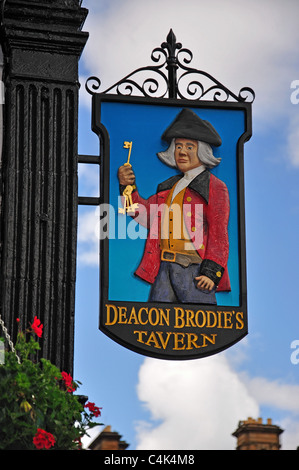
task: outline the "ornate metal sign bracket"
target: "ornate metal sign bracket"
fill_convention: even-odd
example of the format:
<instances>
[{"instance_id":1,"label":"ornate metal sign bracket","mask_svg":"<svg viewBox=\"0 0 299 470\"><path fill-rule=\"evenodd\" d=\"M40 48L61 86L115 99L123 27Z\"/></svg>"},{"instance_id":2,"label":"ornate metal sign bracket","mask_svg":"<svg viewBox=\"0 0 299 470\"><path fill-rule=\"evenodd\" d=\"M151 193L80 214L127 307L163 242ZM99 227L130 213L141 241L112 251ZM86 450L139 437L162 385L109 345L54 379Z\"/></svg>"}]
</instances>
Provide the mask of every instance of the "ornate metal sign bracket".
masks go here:
<instances>
[{"instance_id":1,"label":"ornate metal sign bracket","mask_svg":"<svg viewBox=\"0 0 299 470\"><path fill-rule=\"evenodd\" d=\"M195 100L220 101L253 102L255 97L254 91L248 87L242 88L237 95L231 91L208 73L188 66L193 58L193 54L189 49L183 48L181 43L176 42L176 37L171 29L166 41L152 51L151 58L158 65L152 66L142 67L129 74L103 92L99 91L102 82L95 76L88 78L85 85L87 91L92 95L99 93L115 93L119 95L152 97L153 98L177 98ZM151 71L153 75L150 78L144 75Z\"/></svg>"}]
</instances>

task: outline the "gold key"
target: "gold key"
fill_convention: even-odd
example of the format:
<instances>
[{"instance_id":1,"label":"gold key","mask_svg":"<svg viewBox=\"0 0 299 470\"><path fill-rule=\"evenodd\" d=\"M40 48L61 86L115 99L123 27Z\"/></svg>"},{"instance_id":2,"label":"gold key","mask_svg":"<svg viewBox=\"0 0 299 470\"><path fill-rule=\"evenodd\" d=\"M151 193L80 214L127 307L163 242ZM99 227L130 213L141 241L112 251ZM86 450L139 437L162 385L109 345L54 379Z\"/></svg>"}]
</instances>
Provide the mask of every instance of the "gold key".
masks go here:
<instances>
[{"instance_id":1,"label":"gold key","mask_svg":"<svg viewBox=\"0 0 299 470\"><path fill-rule=\"evenodd\" d=\"M127 162L123 165L125 166L131 166L130 161L131 152L132 148L132 140L131 142L125 141L124 142L123 148L124 146L124 148L128 148L129 150Z\"/></svg>"},{"instance_id":2,"label":"gold key","mask_svg":"<svg viewBox=\"0 0 299 470\"><path fill-rule=\"evenodd\" d=\"M127 212L131 213L135 213L135 209L139 208L138 207L138 203L133 204L132 198L131 194L133 190L133 186L129 185L127 185L123 192L123 195L125 199L123 208L119 208L119 213L125 214ZM129 150L127 162L123 165L126 166L131 166L130 161L131 152L132 148L132 142L125 141L123 147Z\"/></svg>"}]
</instances>

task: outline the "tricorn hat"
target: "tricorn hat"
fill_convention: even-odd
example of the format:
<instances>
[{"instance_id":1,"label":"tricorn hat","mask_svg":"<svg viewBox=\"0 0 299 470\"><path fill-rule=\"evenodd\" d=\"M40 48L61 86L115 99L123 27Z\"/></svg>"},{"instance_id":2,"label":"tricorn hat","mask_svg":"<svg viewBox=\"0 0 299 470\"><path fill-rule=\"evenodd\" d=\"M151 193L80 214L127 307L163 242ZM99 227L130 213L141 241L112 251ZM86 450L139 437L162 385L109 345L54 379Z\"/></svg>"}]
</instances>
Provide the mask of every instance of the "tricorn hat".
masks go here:
<instances>
[{"instance_id":1,"label":"tricorn hat","mask_svg":"<svg viewBox=\"0 0 299 470\"><path fill-rule=\"evenodd\" d=\"M187 108L183 108L180 112L176 117L170 125L164 132L162 136L162 140L166 141L167 143L171 142L173 138L191 138L189 139L205 142L213 146L220 146L222 142L221 138L210 122L203 120L194 112Z\"/></svg>"}]
</instances>

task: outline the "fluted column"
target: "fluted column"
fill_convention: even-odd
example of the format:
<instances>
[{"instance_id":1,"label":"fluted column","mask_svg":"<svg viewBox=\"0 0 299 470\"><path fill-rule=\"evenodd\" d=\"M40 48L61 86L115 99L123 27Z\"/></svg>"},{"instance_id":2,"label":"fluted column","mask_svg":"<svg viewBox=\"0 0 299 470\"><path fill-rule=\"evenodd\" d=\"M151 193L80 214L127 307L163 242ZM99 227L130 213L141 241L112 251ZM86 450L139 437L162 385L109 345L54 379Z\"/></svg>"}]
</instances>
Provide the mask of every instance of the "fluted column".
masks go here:
<instances>
[{"instance_id":1,"label":"fluted column","mask_svg":"<svg viewBox=\"0 0 299 470\"><path fill-rule=\"evenodd\" d=\"M3 185L2 190L1 242L1 313L12 336L16 335L16 317L20 318L23 328L37 315L44 325L41 356L49 359L62 369L72 372L73 366L75 288L76 274L77 210L78 193L77 188L78 80L78 62L88 36L80 30L88 12L80 7L80 0L25 1L7 0L4 4L1 31L1 42L4 53L5 115L2 172Z\"/></svg>"}]
</instances>

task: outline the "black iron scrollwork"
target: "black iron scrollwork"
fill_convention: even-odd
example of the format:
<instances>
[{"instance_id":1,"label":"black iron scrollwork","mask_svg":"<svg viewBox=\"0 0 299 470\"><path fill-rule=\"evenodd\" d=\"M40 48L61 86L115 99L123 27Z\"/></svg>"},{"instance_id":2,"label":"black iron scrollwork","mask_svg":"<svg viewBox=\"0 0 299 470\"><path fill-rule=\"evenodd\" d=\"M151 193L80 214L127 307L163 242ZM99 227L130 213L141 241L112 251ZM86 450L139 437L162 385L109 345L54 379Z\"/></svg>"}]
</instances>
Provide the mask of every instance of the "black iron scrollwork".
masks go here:
<instances>
[{"instance_id":1,"label":"black iron scrollwork","mask_svg":"<svg viewBox=\"0 0 299 470\"><path fill-rule=\"evenodd\" d=\"M115 93L119 95L139 96L161 98L177 98L195 100L222 101L253 102L255 97L254 91L248 87L242 88L237 95L231 91L208 73L188 66L193 58L193 54L189 49L183 48L181 43L176 42L176 37L171 29L166 40L160 47L156 48L152 51L151 58L157 65L148 66L139 68L126 76L110 87L103 92L99 91L101 83L97 77L91 77L87 80L85 85L86 89L90 94L101 93ZM147 75L151 72L151 76Z\"/></svg>"},{"instance_id":2,"label":"black iron scrollwork","mask_svg":"<svg viewBox=\"0 0 299 470\"><path fill-rule=\"evenodd\" d=\"M99 89L101 85L101 81L96 77L94 76L92 76L88 78L85 84L85 88L87 92L91 94L91 95L96 93Z\"/></svg>"}]
</instances>

